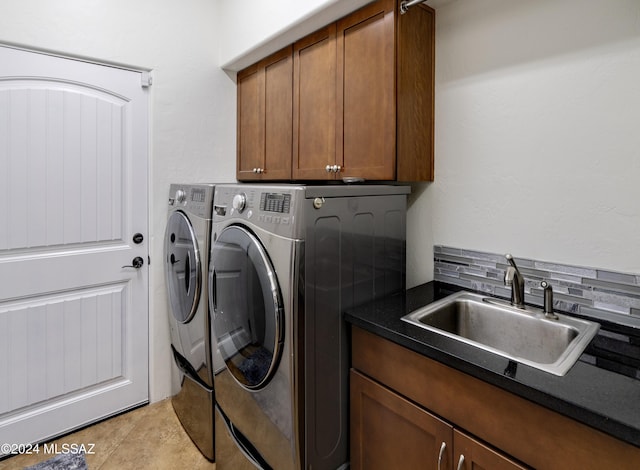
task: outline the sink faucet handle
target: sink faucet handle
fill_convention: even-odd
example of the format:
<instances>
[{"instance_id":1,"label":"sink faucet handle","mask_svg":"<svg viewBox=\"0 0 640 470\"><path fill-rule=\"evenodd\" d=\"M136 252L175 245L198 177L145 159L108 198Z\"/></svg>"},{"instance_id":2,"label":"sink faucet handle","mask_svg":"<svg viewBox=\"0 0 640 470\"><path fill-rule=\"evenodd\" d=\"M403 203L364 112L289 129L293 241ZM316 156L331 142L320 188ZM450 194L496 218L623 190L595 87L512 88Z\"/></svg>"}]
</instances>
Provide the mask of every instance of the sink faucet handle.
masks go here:
<instances>
[{"instance_id":1,"label":"sink faucet handle","mask_svg":"<svg viewBox=\"0 0 640 470\"><path fill-rule=\"evenodd\" d=\"M516 264L515 260L511 254L507 253L505 257L510 265L511 267L506 271L511 271L516 273L514 274L521 278L522 278L522 276Z\"/></svg>"},{"instance_id":2,"label":"sink faucet handle","mask_svg":"<svg viewBox=\"0 0 640 470\"><path fill-rule=\"evenodd\" d=\"M516 269L512 267L507 267L506 272L505 270L504 282L506 286L512 286L516 271Z\"/></svg>"},{"instance_id":3,"label":"sink faucet handle","mask_svg":"<svg viewBox=\"0 0 640 470\"><path fill-rule=\"evenodd\" d=\"M546 318L551 319L557 320L558 316L554 313L553 308L553 291L552 287L548 282L543 280L540 285L544 290L544 298L543 311Z\"/></svg>"},{"instance_id":4,"label":"sink faucet handle","mask_svg":"<svg viewBox=\"0 0 640 470\"><path fill-rule=\"evenodd\" d=\"M518 269L514 259L512 255L510 253L506 253L508 254L505 254L505 257L511 266L517 270Z\"/></svg>"},{"instance_id":5,"label":"sink faucet handle","mask_svg":"<svg viewBox=\"0 0 640 470\"><path fill-rule=\"evenodd\" d=\"M522 277L517 266L513 257L510 253L506 253L505 257L510 265L506 270L504 279L505 285L510 286L512 285L514 278L518 277L520 278Z\"/></svg>"},{"instance_id":6,"label":"sink faucet handle","mask_svg":"<svg viewBox=\"0 0 640 470\"><path fill-rule=\"evenodd\" d=\"M525 298L525 283L524 278L520 272L511 254L506 254L505 257L510 265L506 270L504 280L505 285L511 287L511 304L521 309L525 309L524 296Z\"/></svg>"}]
</instances>

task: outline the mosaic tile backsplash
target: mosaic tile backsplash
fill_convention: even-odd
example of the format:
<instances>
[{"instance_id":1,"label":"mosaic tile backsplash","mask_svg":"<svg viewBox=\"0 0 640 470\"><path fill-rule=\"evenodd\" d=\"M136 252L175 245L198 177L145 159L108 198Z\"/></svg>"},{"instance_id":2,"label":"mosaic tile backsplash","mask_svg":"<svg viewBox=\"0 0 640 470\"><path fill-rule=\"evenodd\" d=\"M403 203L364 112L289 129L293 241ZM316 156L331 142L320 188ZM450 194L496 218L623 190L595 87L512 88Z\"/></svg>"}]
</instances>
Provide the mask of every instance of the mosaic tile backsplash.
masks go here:
<instances>
[{"instance_id":1,"label":"mosaic tile backsplash","mask_svg":"<svg viewBox=\"0 0 640 470\"><path fill-rule=\"evenodd\" d=\"M539 284L544 279L552 285L554 293L554 308L560 311L578 314L640 328L640 275L561 264L518 257L513 253L517 266L525 278L525 302L539 306L543 305L543 291ZM503 254L489 253L437 245L434 248L434 276L435 280L510 299L510 289L504 285L504 274L508 264Z\"/></svg>"}]
</instances>

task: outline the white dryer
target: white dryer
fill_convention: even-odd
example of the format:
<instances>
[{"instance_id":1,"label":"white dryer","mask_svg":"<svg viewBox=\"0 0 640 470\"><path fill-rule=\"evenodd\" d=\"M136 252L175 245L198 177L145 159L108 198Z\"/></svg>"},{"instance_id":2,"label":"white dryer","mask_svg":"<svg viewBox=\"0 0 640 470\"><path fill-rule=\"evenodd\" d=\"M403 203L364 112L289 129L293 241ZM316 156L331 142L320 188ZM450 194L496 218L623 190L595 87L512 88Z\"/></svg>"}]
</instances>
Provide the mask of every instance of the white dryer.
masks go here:
<instances>
[{"instance_id":1,"label":"white dryer","mask_svg":"<svg viewBox=\"0 0 640 470\"><path fill-rule=\"evenodd\" d=\"M184 428L205 457L213 461L215 457L213 418L214 404L213 371L211 364L211 351L217 349L211 345L210 322L206 281L207 276L214 188L213 184L172 184L170 188L168 220L165 235L165 271L170 309L169 319L173 357L180 372L181 389L172 399L173 407Z\"/></svg>"}]
</instances>

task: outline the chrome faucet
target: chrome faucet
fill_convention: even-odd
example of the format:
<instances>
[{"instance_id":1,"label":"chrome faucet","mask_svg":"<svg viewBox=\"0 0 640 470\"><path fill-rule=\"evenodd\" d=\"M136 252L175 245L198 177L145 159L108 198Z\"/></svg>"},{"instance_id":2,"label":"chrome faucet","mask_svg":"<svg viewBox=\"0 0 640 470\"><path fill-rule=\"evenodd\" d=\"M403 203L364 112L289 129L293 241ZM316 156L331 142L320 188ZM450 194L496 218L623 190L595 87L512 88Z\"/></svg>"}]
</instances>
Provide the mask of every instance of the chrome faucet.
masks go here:
<instances>
[{"instance_id":1,"label":"chrome faucet","mask_svg":"<svg viewBox=\"0 0 640 470\"><path fill-rule=\"evenodd\" d=\"M511 286L511 304L516 307L521 309L525 309L524 296L525 298L525 281L516 264L511 254L506 254L505 256L510 265L505 272L504 282L506 286Z\"/></svg>"}]
</instances>

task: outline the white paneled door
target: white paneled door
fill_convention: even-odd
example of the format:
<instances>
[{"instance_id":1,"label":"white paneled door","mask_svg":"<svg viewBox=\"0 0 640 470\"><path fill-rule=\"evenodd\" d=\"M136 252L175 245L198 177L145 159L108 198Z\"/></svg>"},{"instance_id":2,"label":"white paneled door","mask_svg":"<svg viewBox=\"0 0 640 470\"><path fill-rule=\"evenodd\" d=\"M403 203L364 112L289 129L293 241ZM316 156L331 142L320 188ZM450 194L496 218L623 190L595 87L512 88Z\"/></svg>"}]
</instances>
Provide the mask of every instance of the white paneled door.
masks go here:
<instances>
[{"instance_id":1,"label":"white paneled door","mask_svg":"<svg viewBox=\"0 0 640 470\"><path fill-rule=\"evenodd\" d=\"M148 95L144 73L0 46L0 443L35 443L148 401Z\"/></svg>"}]
</instances>

